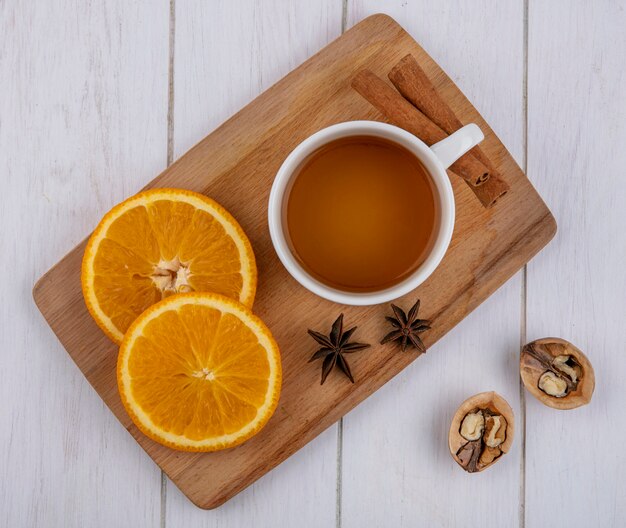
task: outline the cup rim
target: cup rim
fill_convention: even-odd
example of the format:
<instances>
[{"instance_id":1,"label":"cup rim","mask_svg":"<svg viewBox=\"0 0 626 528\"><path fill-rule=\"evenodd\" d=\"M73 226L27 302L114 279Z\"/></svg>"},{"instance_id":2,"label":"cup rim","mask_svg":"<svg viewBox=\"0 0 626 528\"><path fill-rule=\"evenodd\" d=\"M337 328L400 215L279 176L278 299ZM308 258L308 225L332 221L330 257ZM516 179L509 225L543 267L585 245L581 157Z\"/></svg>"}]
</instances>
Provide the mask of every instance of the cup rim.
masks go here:
<instances>
[{"instance_id":1,"label":"cup rim","mask_svg":"<svg viewBox=\"0 0 626 528\"><path fill-rule=\"evenodd\" d=\"M268 205L268 225L273 246L280 260L290 274L299 284L322 298L341 304L359 306L373 305L391 301L408 293L424 282L435 270L443 258L449 246L452 236L455 218L455 203L453 190L444 166L431 149L416 136L396 126L376 121L361 120L344 122L325 127L305 139L294 148L283 162L276 175L271 189ZM402 146L414 154L426 168L437 191L441 211L439 229L432 248L425 260L411 275L399 283L385 289L371 292L348 292L328 286L311 275L300 265L290 248L283 229L283 204L288 186L297 168L306 157L324 145L336 139L359 135L381 137L392 141Z\"/></svg>"}]
</instances>

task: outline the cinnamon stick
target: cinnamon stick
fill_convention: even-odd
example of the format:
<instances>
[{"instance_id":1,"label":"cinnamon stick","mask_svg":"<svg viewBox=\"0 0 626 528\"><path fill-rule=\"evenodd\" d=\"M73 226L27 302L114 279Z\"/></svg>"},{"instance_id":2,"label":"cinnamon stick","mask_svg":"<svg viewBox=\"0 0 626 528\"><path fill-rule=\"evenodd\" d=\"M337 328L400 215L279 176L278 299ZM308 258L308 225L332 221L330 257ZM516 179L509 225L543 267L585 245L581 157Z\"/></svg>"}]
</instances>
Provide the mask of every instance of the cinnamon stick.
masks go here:
<instances>
[{"instance_id":1,"label":"cinnamon stick","mask_svg":"<svg viewBox=\"0 0 626 528\"><path fill-rule=\"evenodd\" d=\"M437 91L434 85L412 55L408 54L397 65L393 67L388 76L390 80L403 97L409 101L426 116L448 134L451 134L463 126L461 122L450 107L443 99ZM485 165L489 170L489 178L480 191L475 187L472 189L485 207L491 207L495 201L507 192L509 187L494 167L489 158L480 147L476 145L469 153Z\"/></svg>"},{"instance_id":2,"label":"cinnamon stick","mask_svg":"<svg viewBox=\"0 0 626 528\"><path fill-rule=\"evenodd\" d=\"M422 139L426 144L431 145L447 137L449 135L389 85L369 70L365 69L358 72L352 80L352 87L374 106L392 123L412 133ZM461 176L473 189L482 186L489 173L489 169L473 156L463 156L451 166L450 170Z\"/></svg>"},{"instance_id":3,"label":"cinnamon stick","mask_svg":"<svg viewBox=\"0 0 626 528\"><path fill-rule=\"evenodd\" d=\"M507 193L510 188L509 184L496 173L495 172L491 174L489 179L485 184L478 187L469 186L478 199L485 208L490 208L503 196Z\"/></svg>"}]
</instances>

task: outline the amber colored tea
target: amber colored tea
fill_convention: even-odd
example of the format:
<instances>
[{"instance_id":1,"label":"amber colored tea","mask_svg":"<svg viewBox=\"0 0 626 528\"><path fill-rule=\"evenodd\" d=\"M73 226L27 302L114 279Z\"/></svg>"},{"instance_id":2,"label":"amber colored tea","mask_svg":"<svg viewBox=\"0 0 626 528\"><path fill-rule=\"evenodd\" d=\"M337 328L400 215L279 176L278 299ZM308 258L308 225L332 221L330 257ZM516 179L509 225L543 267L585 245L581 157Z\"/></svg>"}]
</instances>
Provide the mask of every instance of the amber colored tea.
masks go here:
<instances>
[{"instance_id":1,"label":"amber colored tea","mask_svg":"<svg viewBox=\"0 0 626 528\"><path fill-rule=\"evenodd\" d=\"M426 258L434 241L437 222L437 208L432 182L426 170L412 153L393 142L380 138L368 136L354 136L336 140L327 144L312 154L303 162L294 175L284 209L288 237L293 253L307 272L328 286L349 292L368 292L380 290L396 285L412 274Z\"/></svg>"}]
</instances>

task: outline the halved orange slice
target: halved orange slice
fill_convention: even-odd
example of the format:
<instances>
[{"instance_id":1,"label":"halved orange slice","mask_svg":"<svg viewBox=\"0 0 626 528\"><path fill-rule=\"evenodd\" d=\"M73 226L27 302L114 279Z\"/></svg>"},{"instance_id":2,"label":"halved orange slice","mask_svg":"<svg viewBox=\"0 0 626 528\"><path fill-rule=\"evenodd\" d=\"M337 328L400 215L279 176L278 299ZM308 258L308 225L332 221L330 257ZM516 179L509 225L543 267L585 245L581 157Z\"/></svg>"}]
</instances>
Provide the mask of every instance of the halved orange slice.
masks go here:
<instances>
[{"instance_id":1,"label":"halved orange slice","mask_svg":"<svg viewBox=\"0 0 626 528\"><path fill-rule=\"evenodd\" d=\"M251 307L256 293L257 273L254 255L249 241L240 226L226 210L214 201L200 194L178 189L154 189L137 194L118 205L106 214L90 237L83 258L81 280L86 305L97 324L115 343L120 343L124 334L131 324L145 309L173 293L200 291L208 291L224 295Z\"/></svg>"},{"instance_id":2,"label":"halved orange slice","mask_svg":"<svg viewBox=\"0 0 626 528\"><path fill-rule=\"evenodd\" d=\"M148 309L131 325L122 342L118 358L117 377L121 398L131 418L142 432L156 441L175 449L190 451L213 451L238 445L257 433L267 422L275 410L279 398L282 374L278 347L267 327L243 305L223 296L207 293L192 293L171 296Z\"/></svg>"}]
</instances>

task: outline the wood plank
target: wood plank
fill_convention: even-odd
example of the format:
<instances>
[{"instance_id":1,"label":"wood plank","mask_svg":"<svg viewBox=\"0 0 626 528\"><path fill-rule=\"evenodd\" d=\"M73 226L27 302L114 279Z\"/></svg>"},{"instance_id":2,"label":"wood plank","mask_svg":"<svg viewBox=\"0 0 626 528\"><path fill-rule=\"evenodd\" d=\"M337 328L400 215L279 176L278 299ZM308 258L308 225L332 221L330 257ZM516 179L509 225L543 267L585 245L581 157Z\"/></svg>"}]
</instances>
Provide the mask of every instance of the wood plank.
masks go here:
<instances>
[{"instance_id":1,"label":"wood plank","mask_svg":"<svg viewBox=\"0 0 626 528\"><path fill-rule=\"evenodd\" d=\"M80 245L38 282L34 292L38 305L72 357L126 427L172 479L200 507L216 507L291 455L409 364L416 355L397 355L392 347L374 347L354 360L354 369L359 381L353 386L334 375L322 388L318 384L318 366L304 362L314 347L306 338L305 329L327 327L342 309L348 323L360 325L359 338L376 344L384 330L383 307L338 307L301 289L280 265L268 238L265 209L273 175L289 150L314 131L329 124L357 118L375 118L379 115L350 88L350 78L358 68L367 67L383 77L390 66L408 52L413 53L463 121L478 123L485 133L484 149L511 186L511 191L493 210L484 210L462 182L452 181L457 202L457 223L450 249L438 270L411 297L422 297L425 317L434 320L434 327L425 338L427 345L433 344L506 281L552 238L556 226L548 209L488 125L436 64L392 19L382 16L370 17L273 86L151 182L150 186L179 186L210 194L232 211L248 233L257 256L260 283L255 310L271 327L282 351L284 381L281 402L273 418L257 436L233 450L206 454L179 453L154 443L139 433L122 409L115 382L115 347L99 332L87 314L81 297L78 272L84 245Z\"/></svg>"},{"instance_id":2,"label":"wood plank","mask_svg":"<svg viewBox=\"0 0 626 528\"><path fill-rule=\"evenodd\" d=\"M315 52L341 33L341 4L333 0L297 4L274 0L247 0L243 2L194 0L176 3L174 103L174 150L177 158L217 126ZM315 528L334 525L336 514L337 426L333 426L280 466L210 515L196 507L168 480L166 515L166 526L210 527L227 526L294 526Z\"/></svg>"},{"instance_id":3,"label":"wood plank","mask_svg":"<svg viewBox=\"0 0 626 528\"><path fill-rule=\"evenodd\" d=\"M11 0L0 2L0 166L3 190L0 200L0 250L7 274L0 283L0 295L5 301L0 308L0 413L2 417L0 471L0 525L9 527L54 526L159 526L160 472L123 429L67 355L36 310L30 295L31 282L86 235L86 225L93 225L110 206L135 190L153 173L165 167L167 92L167 2L20 2Z\"/></svg>"},{"instance_id":4,"label":"wood plank","mask_svg":"<svg viewBox=\"0 0 626 528\"><path fill-rule=\"evenodd\" d=\"M511 453L482 474L468 475L451 459L448 450L448 431L453 414L462 401L473 394L494 389L512 405L519 425L520 414L517 361L520 331L521 283L519 273L417 361L344 418L342 468L342 526L346 528L364 526L518 526L521 446L519 437L514 439ZM519 161L523 161L523 5L515 1L469 3L461 1L446 2L409 0L386 3L384 9L402 24L458 84ZM375 0L353 0L348 5L348 19L350 24L380 9L380 3ZM494 508L494 492L498 498Z\"/></svg>"},{"instance_id":5,"label":"wood plank","mask_svg":"<svg viewBox=\"0 0 626 528\"><path fill-rule=\"evenodd\" d=\"M626 456L621 444L626 432L622 406L626 398L626 358L623 353L626 331L622 316L626 313L626 276L624 272L626 249L624 239L626 188L624 184L626 129L626 31L626 2L531 2L529 16L529 175L546 196L562 226L555 243L528 268L528 340L546 336L562 336L577 345L593 363L597 389L589 406L569 411L556 411L543 406L527 392L527 478L526 497L528 526L622 526L626 517L626 491L623 474Z\"/></svg>"}]
</instances>

